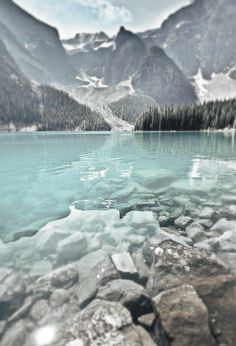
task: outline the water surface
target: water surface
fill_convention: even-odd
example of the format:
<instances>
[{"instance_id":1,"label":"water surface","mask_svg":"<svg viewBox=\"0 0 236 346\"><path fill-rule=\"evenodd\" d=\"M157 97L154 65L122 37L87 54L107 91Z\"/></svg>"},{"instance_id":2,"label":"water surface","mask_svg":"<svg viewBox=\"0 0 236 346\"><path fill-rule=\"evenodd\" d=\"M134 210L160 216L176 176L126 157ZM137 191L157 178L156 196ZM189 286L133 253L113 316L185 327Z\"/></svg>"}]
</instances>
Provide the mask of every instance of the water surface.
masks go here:
<instances>
[{"instance_id":1,"label":"water surface","mask_svg":"<svg viewBox=\"0 0 236 346\"><path fill-rule=\"evenodd\" d=\"M23 230L37 230L50 221L62 218L69 214L69 207L73 205L82 210L120 209L126 206L150 201L156 197L161 205L163 199L163 188L173 190L173 197L184 195L189 192L193 194L196 189L205 193L205 198L211 199L211 188L218 189L218 197L229 193L228 189L235 180L236 176L236 144L232 135L228 136L222 133L61 133L0 133L0 157L1 161L0 176L0 239L5 240L11 239L14 233Z\"/></svg>"}]
</instances>

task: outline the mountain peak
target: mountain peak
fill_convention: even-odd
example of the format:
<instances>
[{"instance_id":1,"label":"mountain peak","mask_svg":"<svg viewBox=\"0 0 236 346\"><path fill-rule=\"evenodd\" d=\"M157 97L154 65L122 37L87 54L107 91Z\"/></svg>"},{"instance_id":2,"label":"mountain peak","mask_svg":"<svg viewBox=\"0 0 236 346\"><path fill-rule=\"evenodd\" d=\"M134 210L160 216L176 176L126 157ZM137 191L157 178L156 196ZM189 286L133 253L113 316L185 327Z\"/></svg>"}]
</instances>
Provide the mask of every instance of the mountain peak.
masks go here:
<instances>
[{"instance_id":1,"label":"mountain peak","mask_svg":"<svg viewBox=\"0 0 236 346\"><path fill-rule=\"evenodd\" d=\"M126 30L124 26L121 26L116 38L116 44L117 48L118 48L124 44L128 41L136 41L141 43L142 41L137 35L132 32L128 30Z\"/></svg>"}]
</instances>

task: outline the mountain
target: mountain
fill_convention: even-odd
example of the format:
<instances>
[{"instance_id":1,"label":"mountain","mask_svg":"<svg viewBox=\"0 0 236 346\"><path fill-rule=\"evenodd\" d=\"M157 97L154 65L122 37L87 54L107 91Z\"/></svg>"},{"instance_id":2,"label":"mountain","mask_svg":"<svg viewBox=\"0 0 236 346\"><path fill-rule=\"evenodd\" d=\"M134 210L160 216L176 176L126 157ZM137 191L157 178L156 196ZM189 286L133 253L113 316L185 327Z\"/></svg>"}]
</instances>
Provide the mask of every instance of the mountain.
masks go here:
<instances>
[{"instance_id":1,"label":"mountain","mask_svg":"<svg viewBox=\"0 0 236 346\"><path fill-rule=\"evenodd\" d=\"M171 104L192 103L197 101L197 97L193 87L171 58L160 48L150 49L144 40L137 35L121 27L116 37L112 38L102 37L106 40L100 46L88 45L91 40L91 36L87 36L87 41L83 36L83 50L86 46L86 50L78 51L78 46L68 51L70 59L77 71L81 83L88 88L91 83L91 75L93 80L97 80L96 88L105 87L113 93L113 86L125 85L129 87L127 94L123 96L125 97L136 91L140 91L147 96L153 98L157 103L171 105ZM107 103L118 101L121 98L112 101L108 98ZM78 36L80 49L81 49L81 36ZM104 95L104 89L99 94ZM71 43L74 44L74 38ZM106 94L110 93L107 90Z\"/></svg>"},{"instance_id":2,"label":"mountain","mask_svg":"<svg viewBox=\"0 0 236 346\"><path fill-rule=\"evenodd\" d=\"M193 79L198 90L200 97L204 98L229 97L236 96L236 38L235 34L236 28L236 4L235 0L195 0L190 5L183 8L171 15L168 19L163 22L161 28L149 31L139 34L149 47L156 45L162 47L165 51L176 63L189 79Z\"/></svg>"},{"instance_id":3,"label":"mountain","mask_svg":"<svg viewBox=\"0 0 236 346\"><path fill-rule=\"evenodd\" d=\"M160 106L171 105L177 106L186 103L193 103L197 100L194 88L189 82L183 73L166 54L162 48L154 47L150 50L150 54L146 57L133 78L133 85L135 89L139 89L145 94L155 99Z\"/></svg>"},{"instance_id":4,"label":"mountain","mask_svg":"<svg viewBox=\"0 0 236 346\"><path fill-rule=\"evenodd\" d=\"M1 39L0 42L0 111L0 129L11 130L19 130L27 128L42 130L110 130L110 126L106 123L104 119L90 109L89 107L79 104L66 93L52 88L48 86L41 86L31 83L22 73L14 60L10 55Z\"/></svg>"},{"instance_id":5,"label":"mountain","mask_svg":"<svg viewBox=\"0 0 236 346\"><path fill-rule=\"evenodd\" d=\"M72 54L80 52L87 52L93 50L97 50L103 47L105 47L109 46L109 40L112 44L112 38L110 41L108 34L107 36L104 32L101 32L93 34L87 33L80 33L76 34L74 38L69 39L65 40L61 40L64 47L68 52L68 53L72 52Z\"/></svg>"},{"instance_id":6,"label":"mountain","mask_svg":"<svg viewBox=\"0 0 236 346\"><path fill-rule=\"evenodd\" d=\"M29 79L35 80L41 83L45 83L56 82L66 84L75 82L76 72L70 63L67 55L63 47L59 37L58 31L54 28L38 20L19 7L12 0L0 0L0 37L5 44L12 56L14 56L19 66Z\"/></svg>"}]
</instances>

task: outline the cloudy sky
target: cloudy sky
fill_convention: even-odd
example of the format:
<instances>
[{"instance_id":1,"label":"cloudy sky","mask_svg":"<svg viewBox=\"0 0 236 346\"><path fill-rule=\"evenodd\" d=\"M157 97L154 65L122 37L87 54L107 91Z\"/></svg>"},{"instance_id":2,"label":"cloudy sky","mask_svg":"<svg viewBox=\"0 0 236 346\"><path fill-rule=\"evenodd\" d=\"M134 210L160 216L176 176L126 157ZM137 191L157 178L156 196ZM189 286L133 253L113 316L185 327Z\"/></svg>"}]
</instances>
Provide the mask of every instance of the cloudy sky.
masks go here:
<instances>
[{"instance_id":1,"label":"cloudy sky","mask_svg":"<svg viewBox=\"0 0 236 346\"><path fill-rule=\"evenodd\" d=\"M95 32L103 30L109 34L114 34L118 29L122 25L135 32L158 27L167 16L179 8L190 3L190 0L14 0L22 7L33 14L40 19L58 28L62 38L71 37L78 32Z\"/></svg>"}]
</instances>

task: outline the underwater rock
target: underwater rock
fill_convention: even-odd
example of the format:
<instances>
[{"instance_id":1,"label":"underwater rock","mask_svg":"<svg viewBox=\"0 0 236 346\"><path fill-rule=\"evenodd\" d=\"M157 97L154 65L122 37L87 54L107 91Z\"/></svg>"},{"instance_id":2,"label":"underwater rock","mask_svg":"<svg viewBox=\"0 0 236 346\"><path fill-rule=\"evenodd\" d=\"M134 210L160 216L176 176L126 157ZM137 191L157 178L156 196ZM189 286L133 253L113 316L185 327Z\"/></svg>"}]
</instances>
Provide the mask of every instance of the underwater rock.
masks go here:
<instances>
[{"instance_id":1,"label":"underwater rock","mask_svg":"<svg viewBox=\"0 0 236 346\"><path fill-rule=\"evenodd\" d=\"M180 216L180 217L176 219L174 223L176 227L184 230L192 221L191 217L185 216Z\"/></svg>"},{"instance_id":2,"label":"underwater rock","mask_svg":"<svg viewBox=\"0 0 236 346\"><path fill-rule=\"evenodd\" d=\"M18 273L11 269L5 268L0 268L0 320L5 320L15 311L20 308L23 303L25 295L26 287L24 282L22 278Z\"/></svg>"},{"instance_id":3,"label":"underwater rock","mask_svg":"<svg viewBox=\"0 0 236 346\"><path fill-rule=\"evenodd\" d=\"M197 222L193 222L188 226L186 228L186 232L188 237L192 239L194 243L203 241L208 239L205 232L203 227L198 223Z\"/></svg>"},{"instance_id":4,"label":"underwater rock","mask_svg":"<svg viewBox=\"0 0 236 346\"><path fill-rule=\"evenodd\" d=\"M204 207L200 212L199 217L202 219L213 219L216 215L216 213L214 209L210 207Z\"/></svg>"},{"instance_id":5,"label":"underwater rock","mask_svg":"<svg viewBox=\"0 0 236 346\"><path fill-rule=\"evenodd\" d=\"M58 262L62 264L65 264L69 262L78 260L79 259L84 256L87 252L87 245L88 247L87 239L82 235L84 234L80 233L77 232L62 240L58 243L57 250L57 254Z\"/></svg>"}]
</instances>

